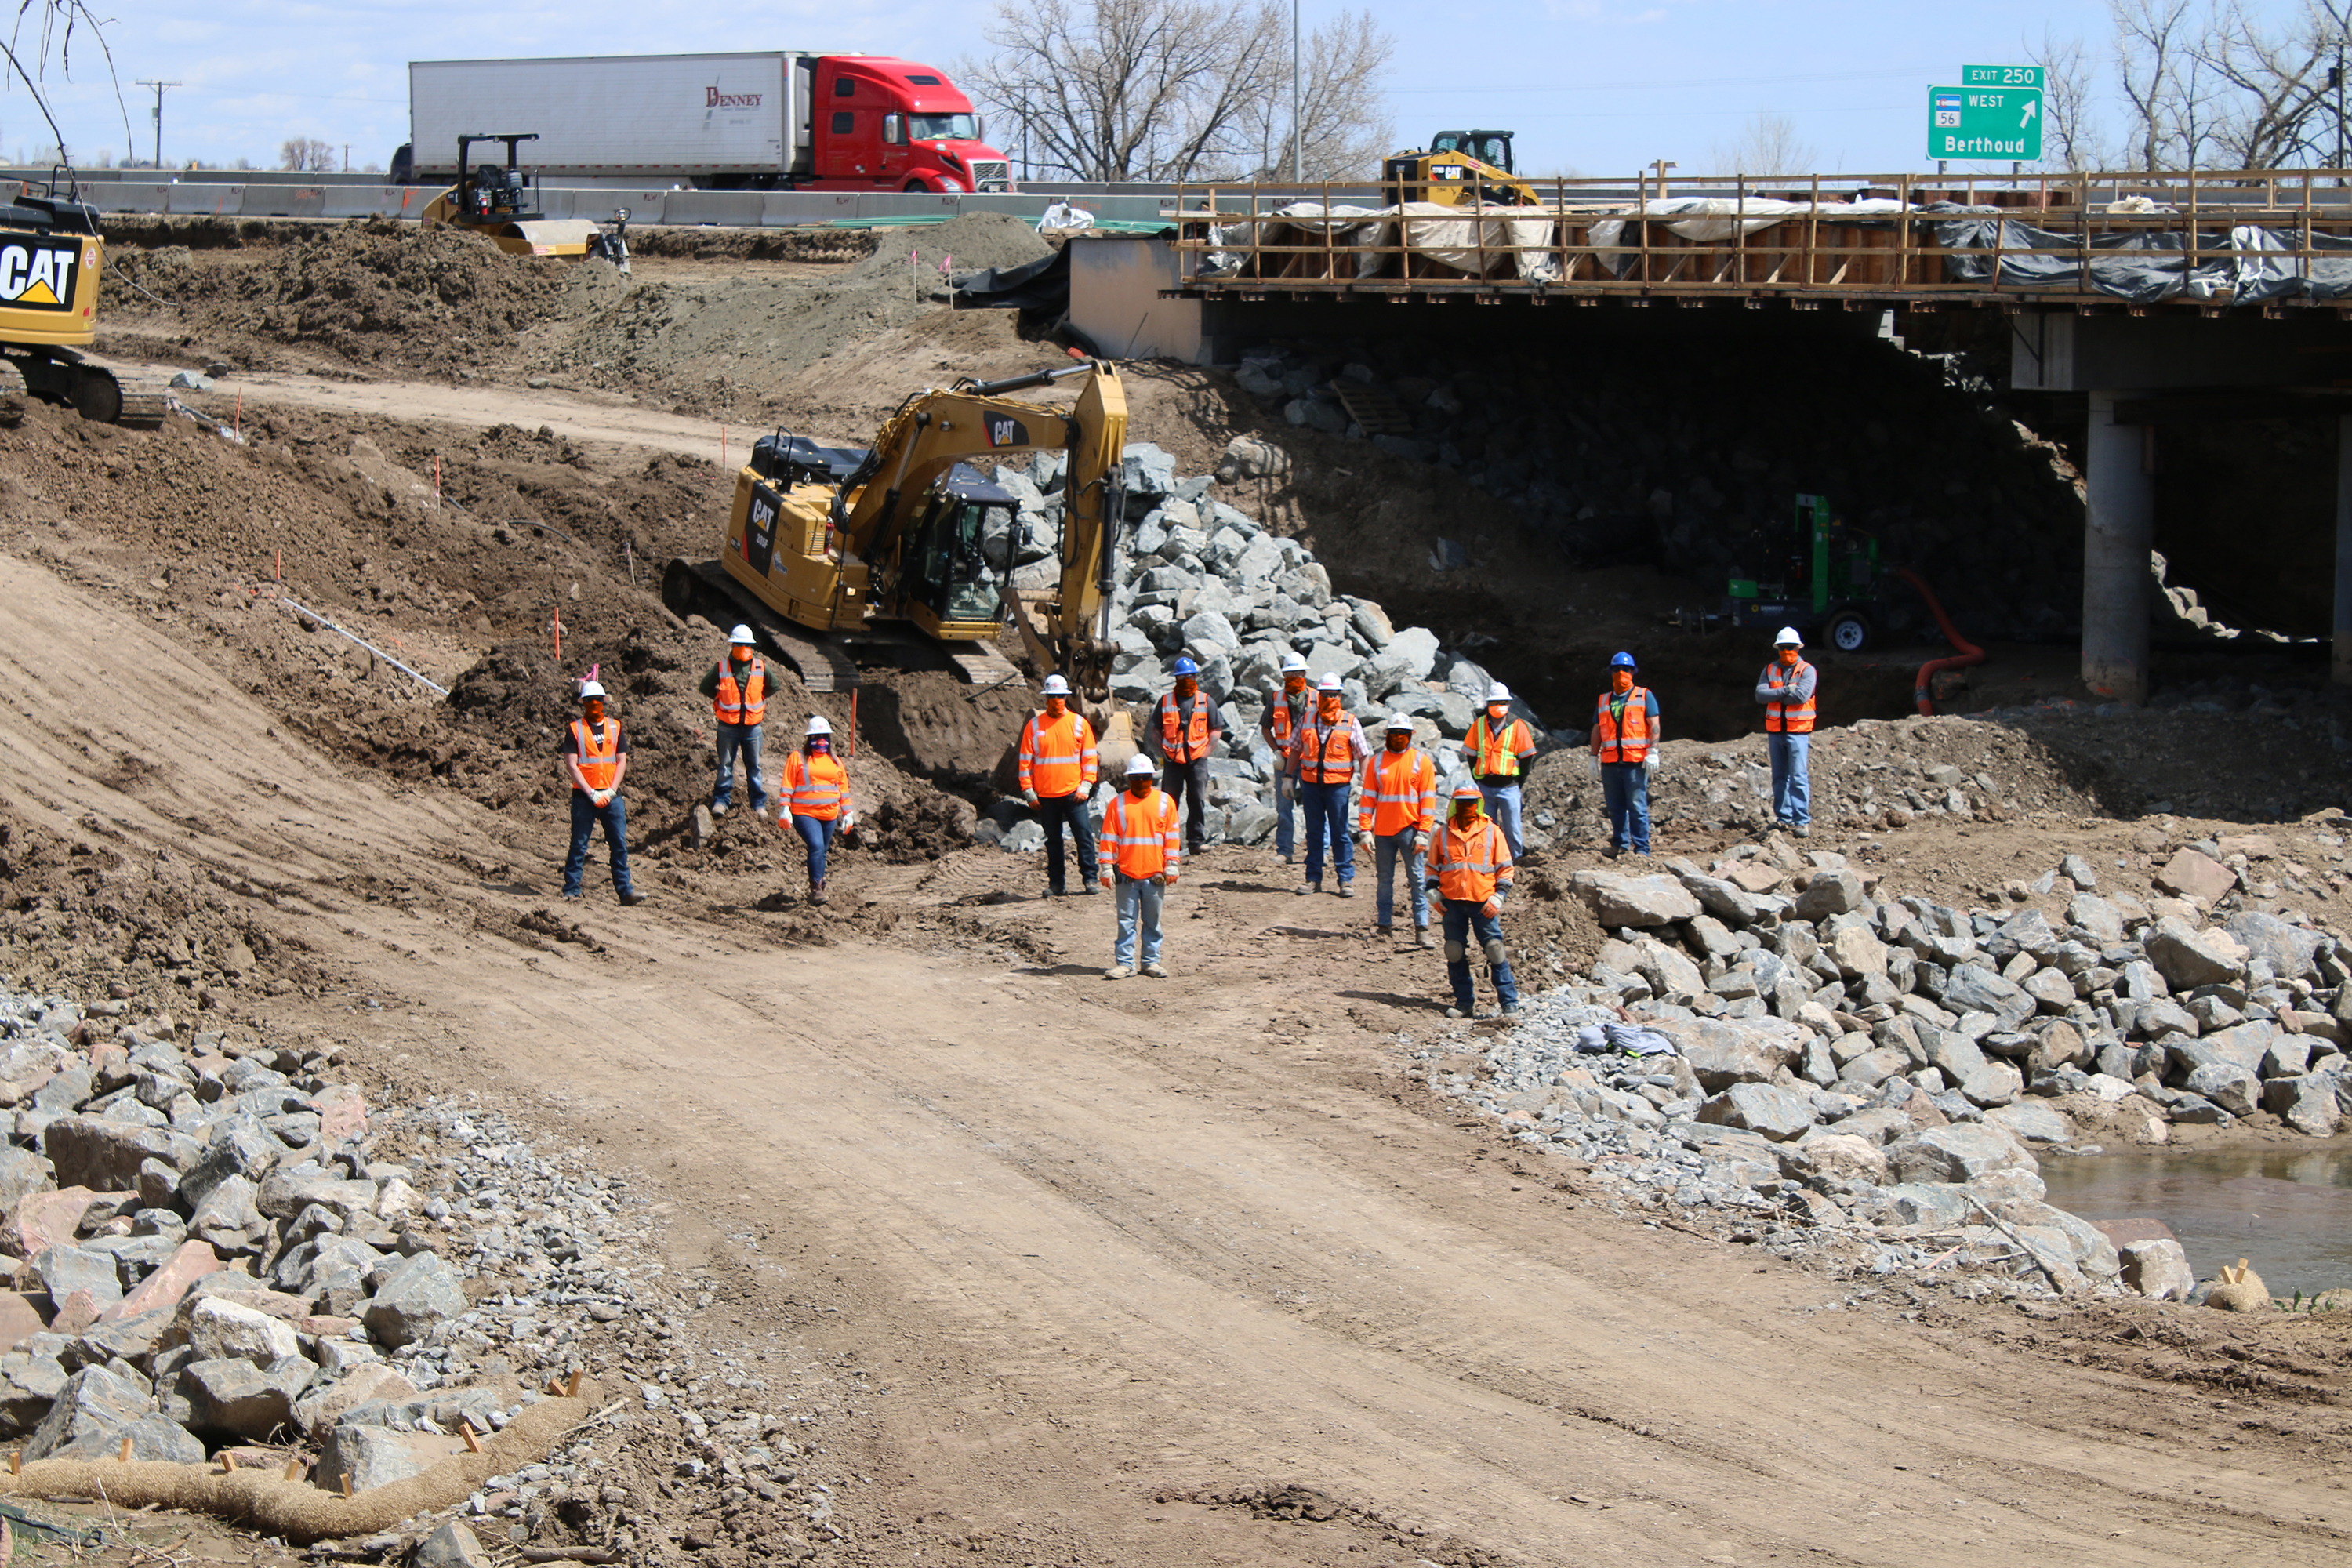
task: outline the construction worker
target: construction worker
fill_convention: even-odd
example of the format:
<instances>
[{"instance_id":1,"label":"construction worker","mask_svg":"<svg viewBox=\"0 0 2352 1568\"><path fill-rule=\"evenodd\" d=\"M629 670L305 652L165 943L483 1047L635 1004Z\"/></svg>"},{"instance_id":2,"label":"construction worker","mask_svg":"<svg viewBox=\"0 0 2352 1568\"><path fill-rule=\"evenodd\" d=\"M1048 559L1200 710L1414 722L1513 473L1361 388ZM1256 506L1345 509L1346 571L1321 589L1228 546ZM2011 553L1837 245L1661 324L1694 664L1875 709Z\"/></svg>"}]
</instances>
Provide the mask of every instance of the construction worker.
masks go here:
<instances>
[{"instance_id":1,"label":"construction worker","mask_svg":"<svg viewBox=\"0 0 2352 1568\"><path fill-rule=\"evenodd\" d=\"M1484 710L1475 721L1462 745L1489 815L1499 825L1516 858L1524 852L1521 830L1521 779L1536 749L1531 728L1524 721L1509 717L1513 697L1507 686L1496 681L1487 691Z\"/></svg>"},{"instance_id":2,"label":"construction worker","mask_svg":"<svg viewBox=\"0 0 2352 1568\"><path fill-rule=\"evenodd\" d=\"M1317 709L1293 738L1293 752L1306 818L1307 860L1305 881L1295 890L1302 896L1320 890L1326 846L1328 841L1339 898L1353 898L1353 848L1347 818L1350 786L1371 752L1357 718L1344 709L1340 679L1328 673L1317 684Z\"/></svg>"},{"instance_id":3,"label":"construction worker","mask_svg":"<svg viewBox=\"0 0 2352 1568\"><path fill-rule=\"evenodd\" d=\"M1384 749L1366 762L1360 786L1359 828L1373 848L1377 876L1376 930L1384 936L1392 931L1394 872L1401 858L1407 870L1416 945L1424 949L1434 947L1428 930L1429 913L1423 848L1436 819L1435 773L1433 759L1413 745L1414 723L1410 716L1399 712L1389 719L1384 732Z\"/></svg>"},{"instance_id":4,"label":"construction worker","mask_svg":"<svg viewBox=\"0 0 2352 1568\"><path fill-rule=\"evenodd\" d=\"M1809 747L1816 719L1816 669L1801 658L1802 638L1794 627L1782 627L1776 637L1776 658L1766 667L1756 687L1756 700L1763 705L1771 772L1772 805L1776 821L1801 838L1810 837Z\"/></svg>"},{"instance_id":5,"label":"construction worker","mask_svg":"<svg viewBox=\"0 0 2352 1568\"><path fill-rule=\"evenodd\" d=\"M1154 788L1150 759L1138 753L1127 763L1124 790L1105 807L1100 828L1100 885L1114 889L1117 928L1113 966L1105 971L1106 980L1125 980L1138 973L1138 939L1140 934L1140 973L1152 978L1167 977L1160 960L1162 937L1161 915L1166 889L1177 881L1181 857L1175 804L1169 795Z\"/></svg>"},{"instance_id":6,"label":"construction worker","mask_svg":"<svg viewBox=\"0 0 2352 1568\"><path fill-rule=\"evenodd\" d=\"M1160 698L1147 739L1156 746L1164 763L1163 790L1185 806L1187 853L1200 854L1205 838L1205 811L1210 776L1209 761L1223 733L1222 717L1212 700L1198 688L1199 665L1188 656L1180 656L1173 666L1174 690Z\"/></svg>"},{"instance_id":7,"label":"construction worker","mask_svg":"<svg viewBox=\"0 0 2352 1568\"><path fill-rule=\"evenodd\" d=\"M1473 1016L1476 999L1470 971L1468 942L1474 932L1486 955L1503 1017L1518 1014L1517 990L1502 937L1499 914L1515 873L1506 837L1484 814L1482 791L1466 782L1453 792L1451 816L1433 837L1428 855L1428 873L1436 883L1441 902L1445 958L1455 1005L1446 1010L1449 1017Z\"/></svg>"},{"instance_id":8,"label":"construction worker","mask_svg":"<svg viewBox=\"0 0 2352 1568\"><path fill-rule=\"evenodd\" d=\"M646 898L633 889L626 844L625 811L620 790L629 763L626 738L620 721L606 717L604 688L593 679L581 686L582 718L569 724L558 750L570 785L571 845L563 871L562 898L572 901L582 900L583 863L593 829L601 822L609 851L611 872L617 900L625 906L641 905Z\"/></svg>"},{"instance_id":9,"label":"construction worker","mask_svg":"<svg viewBox=\"0 0 2352 1568\"><path fill-rule=\"evenodd\" d=\"M1658 704L1654 693L1635 684L1636 663L1630 652L1619 651L1610 660L1610 689L1600 695L1590 741L1593 770L1601 782L1612 837L1606 855L1612 859L1627 852L1647 857L1651 853L1647 781L1656 768L1660 738Z\"/></svg>"},{"instance_id":10,"label":"construction worker","mask_svg":"<svg viewBox=\"0 0 2352 1568\"><path fill-rule=\"evenodd\" d=\"M711 802L711 815L722 817L730 807L736 757L742 755L752 812L762 813L767 800L761 763L765 691L764 662L756 652L755 637L748 625L739 624L730 631L729 654L702 678L701 693L713 700L717 743L717 777Z\"/></svg>"},{"instance_id":11,"label":"construction worker","mask_svg":"<svg viewBox=\"0 0 2352 1568\"><path fill-rule=\"evenodd\" d=\"M1281 690L1269 694L1260 735L1275 758L1276 850L1286 866L1294 862L1295 834L1298 803L1298 775L1291 752L1291 742L1315 706L1315 694L1308 689L1306 660L1294 651L1285 656L1281 667L1283 681Z\"/></svg>"},{"instance_id":12,"label":"construction worker","mask_svg":"<svg viewBox=\"0 0 2352 1568\"><path fill-rule=\"evenodd\" d=\"M836 836L855 829L856 818L846 769L832 753L832 728L824 716L812 716L805 724L803 748L788 756L782 782L784 807L777 821L780 828L788 826L798 833L807 847L808 902L820 908L827 903L825 889L828 853Z\"/></svg>"},{"instance_id":13,"label":"construction worker","mask_svg":"<svg viewBox=\"0 0 2352 1568\"><path fill-rule=\"evenodd\" d=\"M1024 724L1018 748L1019 781L1024 798L1035 810L1045 833L1049 895L1066 897L1065 824L1074 842L1078 867L1078 893L1091 894L1096 890L1088 871L1096 855L1088 807L1098 775L1097 742L1087 717L1069 707L1070 689L1065 677L1054 673L1044 682L1045 712L1032 714Z\"/></svg>"}]
</instances>

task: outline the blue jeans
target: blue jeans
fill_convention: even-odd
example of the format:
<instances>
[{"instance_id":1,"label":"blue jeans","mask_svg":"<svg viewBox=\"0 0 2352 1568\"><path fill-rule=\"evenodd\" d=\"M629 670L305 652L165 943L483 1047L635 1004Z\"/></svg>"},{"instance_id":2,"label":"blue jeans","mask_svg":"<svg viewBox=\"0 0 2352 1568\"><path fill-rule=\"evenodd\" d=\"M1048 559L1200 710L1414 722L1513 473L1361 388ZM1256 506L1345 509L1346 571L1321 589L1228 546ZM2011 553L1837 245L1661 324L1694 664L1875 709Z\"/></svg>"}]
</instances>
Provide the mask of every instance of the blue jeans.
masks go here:
<instances>
[{"instance_id":1,"label":"blue jeans","mask_svg":"<svg viewBox=\"0 0 2352 1568\"><path fill-rule=\"evenodd\" d=\"M1646 769L1640 763L1603 763L1601 768L1606 811L1611 828L1612 847L1645 855L1650 853L1650 828Z\"/></svg>"},{"instance_id":2,"label":"blue jeans","mask_svg":"<svg viewBox=\"0 0 2352 1568\"><path fill-rule=\"evenodd\" d=\"M825 876L827 852L840 824L840 817L822 819L795 814L792 818L793 826L807 847L809 883L813 888L821 885Z\"/></svg>"},{"instance_id":3,"label":"blue jeans","mask_svg":"<svg viewBox=\"0 0 2352 1568\"><path fill-rule=\"evenodd\" d=\"M1158 963L1162 941L1161 918L1165 889L1146 879L1135 879L1115 873L1115 895L1117 920L1115 963L1118 966L1136 967L1138 927L1141 925L1141 963Z\"/></svg>"},{"instance_id":4,"label":"blue jeans","mask_svg":"<svg viewBox=\"0 0 2352 1568\"><path fill-rule=\"evenodd\" d=\"M1405 851L1409 835L1402 833L1374 837L1373 843L1378 884L1376 905L1378 925L1386 928L1392 923L1394 870L1401 856L1408 872L1412 921L1416 928L1427 926L1429 916L1424 858L1421 853Z\"/></svg>"},{"instance_id":5,"label":"blue jeans","mask_svg":"<svg viewBox=\"0 0 2352 1568\"><path fill-rule=\"evenodd\" d=\"M1305 819L1307 844L1306 881L1320 884L1328 838L1332 865L1338 879L1343 885L1353 880L1353 849L1348 816L1351 786L1348 783L1322 784L1302 781L1299 787Z\"/></svg>"},{"instance_id":6,"label":"blue jeans","mask_svg":"<svg viewBox=\"0 0 2352 1568\"><path fill-rule=\"evenodd\" d=\"M1521 833L1522 796L1521 785L1516 783L1500 784L1479 781L1478 785L1485 803L1486 813L1499 827L1515 861L1523 856L1524 849Z\"/></svg>"},{"instance_id":7,"label":"blue jeans","mask_svg":"<svg viewBox=\"0 0 2352 1568\"><path fill-rule=\"evenodd\" d=\"M1066 891L1063 825L1066 823L1075 846L1078 872L1076 883L1083 890L1097 874L1096 851L1088 794L1083 791L1060 797L1040 796L1036 809L1038 818L1045 830L1049 889L1057 894Z\"/></svg>"},{"instance_id":8,"label":"blue jeans","mask_svg":"<svg viewBox=\"0 0 2352 1568\"><path fill-rule=\"evenodd\" d=\"M1767 733L1772 780L1772 801L1775 817L1785 826L1810 825L1809 757L1810 737L1809 733Z\"/></svg>"},{"instance_id":9,"label":"blue jeans","mask_svg":"<svg viewBox=\"0 0 2352 1568\"><path fill-rule=\"evenodd\" d=\"M1474 1011L1475 997L1466 944L1474 936L1480 945L1502 941L1499 915L1485 916L1482 903L1448 900L1443 901L1443 930L1448 973L1456 1006L1465 1015ZM1488 966L1501 1005L1507 1010L1517 1008L1518 997L1512 968L1507 960Z\"/></svg>"},{"instance_id":10,"label":"blue jeans","mask_svg":"<svg viewBox=\"0 0 2352 1568\"><path fill-rule=\"evenodd\" d=\"M756 815L765 805L766 795L761 763L762 731L761 725L717 723L717 777L711 804L717 807L727 807L731 802L736 756L741 754L750 794L750 806Z\"/></svg>"},{"instance_id":11,"label":"blue jeans","mask_svg":"<svg viewBox=\"0 0 2352 1568\"><path fill-rule=\"evenodd\" d=\"M1296 849L1299 781L1286 773L1277 773L1275 783L1274 808L1276 817L1275 842L1276 852L1287 860Z\"/></svg>"},{"instance_id":12,"label":"blue jeans","mask_svg":"<svg viewBox=\"0 0 2352 1568\"><path fill-rule=\"evenodd\" d=\"M1205 838L1204 818L1210 778L1209 759L1205 757L1185 763L1163 759L1162 791L1183 807L1185 822L1185 849L1188 854L1199 854Z\"/></svg>"},{"instance_id":13,"label":"blue jeans","mask_svg":"<svg viewBox=\"0 0 2352 1568\"><path fill-rule=\"evenodd\" d=\"M626 896L633 890L627 855L625 802L617 793L605 806L596 806L587 794L575 788L570 793L571 844L563 872L563 890L568 895L581 893L585 858L593 828L600 822L604 826L615 894Z\"/></svg>"}]
</instances>

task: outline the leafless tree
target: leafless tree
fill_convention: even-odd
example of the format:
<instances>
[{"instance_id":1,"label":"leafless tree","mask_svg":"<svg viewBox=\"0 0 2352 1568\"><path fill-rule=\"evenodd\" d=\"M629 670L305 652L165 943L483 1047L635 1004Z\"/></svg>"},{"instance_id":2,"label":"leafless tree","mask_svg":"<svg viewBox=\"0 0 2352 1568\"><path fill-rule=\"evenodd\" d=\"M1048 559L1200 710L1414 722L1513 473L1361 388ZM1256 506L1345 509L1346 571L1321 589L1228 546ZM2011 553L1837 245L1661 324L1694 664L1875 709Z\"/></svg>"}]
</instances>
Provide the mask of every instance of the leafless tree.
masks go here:
<instances>
[{"instance_id":1,"label":"leafless tree","mask_svg":"<svg viewBox=\"0 0 2352 1568\"><path fill-rule=\"evenodd\" d=\"M2274 26L2250 14L2242 0L2218 0L2195 48L2199 58L2220 83L2213 132L2225 160L2240 167L2261 168L2336 162L2339 127L2336 94L2329 88L2329 69L2343 59L2348 23L2352 23L2352 0L2307 0L2294 20Z\"/></svg>"},{"instance_id":2,"label":"leafless tree","mask_svg":"<svg viewBox=\"0 0 2352 1568\"><path fill-rule=\"evenodd\" d=\"M64 140L37 86L36 79L45 77L53 49L61 72L71 78L71 48L78 30L84 30L98 45L121 114L126 142L131 140L129 117L100 19L90 13L84 0L18 0L16 23L8 38L0 41L0 58L5 58L7 68L0 73L0 87L5 87L8 74L20 79L52 132L58 163L68 163Z\"/></svg>"},{"instance_id":3,"label":"leafless tree","mask_svg":"<svg viewBox=\"0 0 2352 1568\"><path fill-rule=\"evenodd\" d=\"M337 166L337 157L333 146L322 139L296 137L288 139L281 144L279 168L286 171L305 172L333 172Z\"/></svg>"},{"instance_id":4,"label":"leafless tree","mask_svg":"<svg viewBox=\"0 0 2352 1568\"><path fill-rule=\"evenodd\" d=\"M2192 168L2203 163L2213 131L2215 79L2200 54L2201 37L2190 19L2193 0L2108 0L2114 20L2116 74L2131 116L2125 154L2145 170Z\"/></svg>"},{"instance_id":5,"label":"leafless tree","mask_svg":"<svg viewBox=\"0 0 2352 1568\"><path fill-rule=\"evenodd\" d=\"M1015 125L1036 152L1035 163L1086 180L1170 180L1230 177L1267 168L1269 143L1287 145L1290 58L1288 11L1274 0L1241 7L1206 0L999 0L983 35L994 53L956 65L957 79ZM1375 79L1393 47L1368 19L1349 15L1317 31L1318 60L1307 68L1315 93L1305 116L1312 174L1346 156L1349 174L1370 177L1360 146L1379 147L1388 129L1377 111Z\"/></svg>"},{"instance_id":6,"label":"leafless tree","mask_svg":"<svg viewBox=\"0 0 2352 1568\"><path fill-rule=\"evenodd\" d=\"M1801 137L1794 121L1786 115L1759 110L1748 117L1734 142L1715 144L1710 154L1714 170L1719 174L1778 175L1814 172L1817 157L1815 148Z\"/></svg>"},{"instance_id":7,"label":"leafless tree","mask_svg":"<svg viewBox=\"0 0 2352 1568\"><path fill-rule=\"evenodd\" d=\"M2075 172L2097 169L2105 160L2103 140L2093 117L2094 77L2080 37L2062 39L2047 28L2039 46L2029 50L2030 60L2043 69L2042 119L2044 155L2042 161L2043 168Z\"/></svg>"},{"instance_id":8,"label":"leafless tree","mask_svg":"<svg viewBox=\"0 0 2352 1568\"><path fill-rule=\"evenodd\" d=\"M1341 14L1303 39L1297 171L1304 180L1360 180L1371 177L1383 155L1397 150L1392 126L1372 85L1382 76L1394 53L1395 42L1365 11ZM1286 54L1274 90L1247 107L1243 118L1252 147L1250 178L1287 179L1292 174L1292 120Z\"/></svg>"}]
</instances>

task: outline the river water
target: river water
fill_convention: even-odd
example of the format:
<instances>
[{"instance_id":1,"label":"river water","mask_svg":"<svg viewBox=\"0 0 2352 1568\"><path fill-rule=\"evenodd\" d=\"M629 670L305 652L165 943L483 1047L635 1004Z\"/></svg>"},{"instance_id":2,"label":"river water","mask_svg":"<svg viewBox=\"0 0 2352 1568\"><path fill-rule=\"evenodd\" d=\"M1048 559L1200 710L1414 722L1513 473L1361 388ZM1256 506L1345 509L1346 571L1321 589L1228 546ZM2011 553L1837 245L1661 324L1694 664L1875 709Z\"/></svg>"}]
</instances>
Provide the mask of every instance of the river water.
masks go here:
<instances>
[{"instance_id":1,"label":"river water","mask_svg":"<svg viewBox=\"0 0 2352 1568\"><path fill-rule=\"evenodd\" d=\"M2172 1152L2138 1151L2076 1158L2043 1157L2041 1170L2050 1203L2098 1223L2152 1217L2163 1221L2179 1239L2199 1279L2246 1258L2274 1297L2352 1286L2352 1140L2333 1140L2316 1147Z\"/></svg>"}]
</instances>

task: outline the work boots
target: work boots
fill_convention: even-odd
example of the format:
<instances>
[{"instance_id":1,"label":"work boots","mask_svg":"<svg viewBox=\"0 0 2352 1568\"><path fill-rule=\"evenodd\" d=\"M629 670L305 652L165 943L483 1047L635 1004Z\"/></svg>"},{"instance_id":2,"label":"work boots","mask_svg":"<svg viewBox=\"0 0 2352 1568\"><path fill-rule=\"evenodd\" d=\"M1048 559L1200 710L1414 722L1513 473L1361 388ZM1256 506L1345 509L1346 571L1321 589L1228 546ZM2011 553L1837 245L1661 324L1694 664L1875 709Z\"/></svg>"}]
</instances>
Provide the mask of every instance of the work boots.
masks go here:
<instances>
[{"instance_id":1,"label":"work boots","mask_svg":"<svg viewBox=\"0 0 2352 1568\"><path fill-rule=\"evenodd\" d=\"M808 898L808 901L812 906L824 907L828 902L824 889L824 883L821 880L811 882Z\"/></svg>"}]
</instances>

